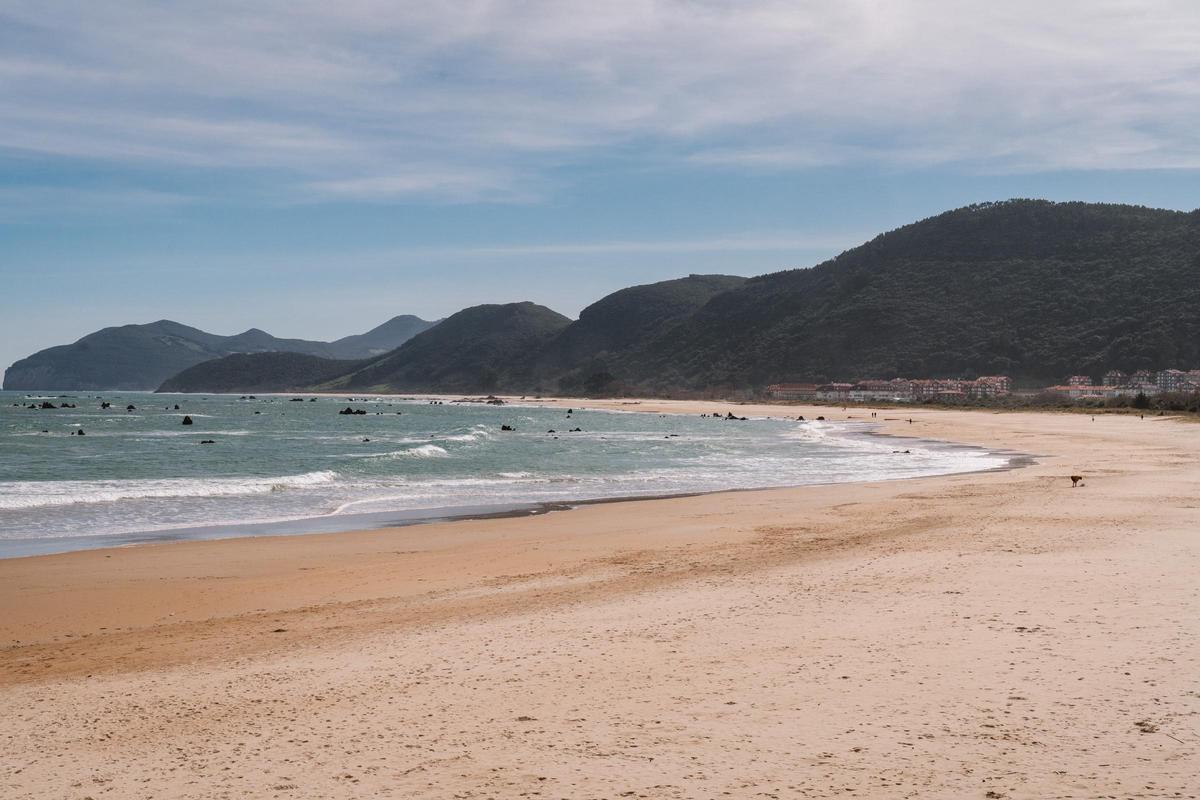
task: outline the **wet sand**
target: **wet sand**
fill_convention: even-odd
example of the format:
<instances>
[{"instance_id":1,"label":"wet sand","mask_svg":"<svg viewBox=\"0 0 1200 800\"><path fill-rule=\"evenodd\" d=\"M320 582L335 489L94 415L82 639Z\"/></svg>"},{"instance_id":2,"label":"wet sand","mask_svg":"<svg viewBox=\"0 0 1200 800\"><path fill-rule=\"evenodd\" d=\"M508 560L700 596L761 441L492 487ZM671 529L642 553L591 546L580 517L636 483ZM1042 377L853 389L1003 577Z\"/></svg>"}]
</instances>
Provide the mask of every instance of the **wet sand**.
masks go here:
<instances>
[{"instance_id":1,"label":"wet sand","mask_svg":"<svg viewBox=\"0 0 1200 800\"><path fill-rule=\"evenodd\" d=\"M175 543L0 561L0 796L16 798L608 797L1196 797L1200 763L1200 425L1163 418L897 409L877 412L886 432L1036 454L1036 464L1016 470L901 481L757 491L598 505L536 517L462 521L364 532ZM553 401L626 410L869 419L869 411L708 403ZM1084 487L1071 489L1070 474L1085 475Z\"/></svg>"}]
</instances>

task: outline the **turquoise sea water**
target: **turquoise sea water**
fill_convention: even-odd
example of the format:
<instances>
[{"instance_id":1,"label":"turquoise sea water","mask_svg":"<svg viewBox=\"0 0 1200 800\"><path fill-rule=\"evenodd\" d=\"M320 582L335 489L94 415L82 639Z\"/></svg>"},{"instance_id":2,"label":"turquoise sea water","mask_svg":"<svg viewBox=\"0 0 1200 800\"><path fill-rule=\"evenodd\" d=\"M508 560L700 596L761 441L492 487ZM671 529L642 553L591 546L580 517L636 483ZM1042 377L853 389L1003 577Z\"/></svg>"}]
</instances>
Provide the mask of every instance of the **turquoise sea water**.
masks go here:
<instances>
[{"instance_id":1,"label":"turquoise sea water","mask_svg":"<svg viewBox=\"0 0 1200 800\"><path fill-rule=\"evenodd\" d=\"M1004 454L868 435L863 425L772 419L727 421L695 416L552 409L530 405L432 404L419 398L310 398L167 395L116 393L41 396L0 392L0 557L158 539L339 529L535 504L789 485L887 479L994 468L1007 464ZM29 409L44 402L75 404L77 408ZM369 412L363 415L339 415L348 405ZM738 410L715 402L713 412ZM181 425L185 413L195 424Z\"/></svg>"}]
</instances>

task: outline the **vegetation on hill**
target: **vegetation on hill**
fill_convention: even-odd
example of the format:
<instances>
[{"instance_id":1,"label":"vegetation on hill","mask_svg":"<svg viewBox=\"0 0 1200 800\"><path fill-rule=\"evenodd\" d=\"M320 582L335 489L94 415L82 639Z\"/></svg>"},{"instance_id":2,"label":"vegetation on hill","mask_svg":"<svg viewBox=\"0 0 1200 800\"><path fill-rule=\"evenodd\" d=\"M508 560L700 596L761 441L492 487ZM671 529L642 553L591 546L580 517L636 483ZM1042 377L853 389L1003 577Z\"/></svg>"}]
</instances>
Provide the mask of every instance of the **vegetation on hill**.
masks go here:
<instances>
[{"instance_id":1,"label":"vegetation on hill","mask_svg":"<svg viewBox=\"0 0 1200 800\"><path fill-rule=\"evenodd\" d=\"M428 321L412 315L399 315L363 334L347 336L329 343L327 350L329 356L336 359L361 359L384 354L403 344L414 336L434 326L438 322Z\"/></svg>"},{"instance_id":2,"label":"vegetation on hill","mask_svg":"<svg viewBox=\"0 0 1200 800\"><path fill-rule=\"evenodd\" d=\"M267 359L233 362L297 382L308 369L322 388L391 391L615 393L751 393L773 382L847 380L871 377L968 377L1006 373L1028 387L1061 381L1068 374L1200 366L1200 214L1128 206L1019 200L965 207L893 230L818 266L744 279L728 276L696 276L621 290L587 307L576 322L534 303L479 306L462 311L388 352L333 375L321 362L282 364ZM248 376L238 386L258 385Z\"/></svg>"},{"instance_id":3,"label":"vegetation on hill","mask_svg":"<svg viewBox=\"0 0 1200 800\"><path fill-rule=\"evenodd\" d=\"M247 354L239 353L197 364L168 379L157 390L162 392L246 393L301 390L326 381L353 370L360 361L334 360L300 353L280 352Z\"/></svg>"},{"instance_id":4,"label":"vegetation on hill","mask_svg":"<svg viewBox=\"0 0 1200 800\"><path fill-rule=\"evenodd\" d=\"M1021 200L965 207L886 233L817 267L761 276L716 296L680 326L611 360L607 368L619 379L642 390L663 391L760 387L776 381L853 379L861 377L1010 375L1027 384L1050 382L1069 374L1200 364L1200 215L1127 206Z\"/></svg>"},{"instance_id":5,"label":"vegetation on hill","mask_svg":"<svg viewBox=\"0 0 1200 800\"><path fill-rule=\"evenodd\" d=\"M293 339L281 339L255 328L233 336L220 336L168 320L145 324L106 328L88 335L71 344L47 348L15 363L5 373L3 387L8 390L54 390L153 389L170 377L191 366L235 353L290 352L331 358L358 359L388 351L435 323L409 316L395 318L365 334L343 338L331 343Z\"/></svg>"},{"instance_id":6,"label":"vegetation on hill","mask_svg":"<svg viewBox=\"0 0 1200 800\"><path fill-rule=\"evenodd\" d=\"M152 323L106 328L83 337L72 344L53 347L38 352L13 364L5 373L4 388L10 390L59 389L70 390L133 389L154 388L165 378L199 362L218 357L230 351L223 348L225 338L167 320Z\"/></svg>"},{"instance_id":7,"label":"vegetation on hill","mask_svg":"<svg viewBox=\"0 0 1200 800\"><path fill-rule=\"evenodd\" d=\"M456 392L489 391L534 385L530 361L552 338L571 323L568 318L543 306L528 302L498 305L479 305L456 313L432 328L414 337L397 349L327 384L325 388L390 391L423 391Z\"/></svg>"},{"instance_id":8,"label":"vegetation on hill","mask_svg":"<svg viewBox=\"0 0 1200 800\"><path fill-rule=\"evenodd\" d=\"M551 386L556 378L560 391L597 393L610 388L614 377L607 371L607 360L656 337L667 336L672 329L697 311L716 295L744 284L746 279L738 276L693 274L688 277L626 288L605 297L584 309L577 320L560 332L537 356L535 373Z\"/></svg>"}]
</instances>

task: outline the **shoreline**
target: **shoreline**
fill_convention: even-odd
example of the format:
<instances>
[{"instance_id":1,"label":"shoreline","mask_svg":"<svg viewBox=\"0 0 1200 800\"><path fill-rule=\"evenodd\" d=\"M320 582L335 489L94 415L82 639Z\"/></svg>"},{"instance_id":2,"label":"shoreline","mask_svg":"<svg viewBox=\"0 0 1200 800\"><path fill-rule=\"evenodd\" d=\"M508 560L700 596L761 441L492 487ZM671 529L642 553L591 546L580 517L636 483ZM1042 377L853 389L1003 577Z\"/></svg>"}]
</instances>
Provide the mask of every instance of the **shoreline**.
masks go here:
<instances>
[{"instance_id":1,"label":"shoreline","mask_svg":"<svg viewBox=\"0 0 1200 800\"><path fill-rule=\"evenodd\" d=\"M571 498L548 501L513 501L487 504L404 509L348 514L329 514L236 523L206 524L108 534L6 540L0 543L0 560L58 555L79 551L166 545L189 541L219 541L244 538L282 537L378 530L447 522L533 516L571 510L596 504L661 500L736 492L778 489L798 489L811 486L844 485L865 482L856 480L805 483L663 493ZM834 435L851 438L860 437L901 440L953 450L980 451L1007 459L1003 464L991 467L876 480L910 480L948 475L969 474L1021 468L1036 462L1036 455L918 437L881 429L883 420L850 418ZM528 402L504 395L505 402L515 407L555 408L570 407L610 413L643 413L688 415L699 412L693 401L659 401L683 404L687 410L613 409L606 404L622 401L593 401L568 398L551 403ZM430 396L412 395L372 395L368 396L420 400ZM863 430L849 430L849 425L863 425ZM824 420L835 427L840 421Z\"/></svg>"},{"instance_id":2,"label":"shoreline","mask_svg":"<svg viewBox=\"0 0 1200 800\"><path fill-rule=\"evenodd\" d=\"M73 796L77 784L159 797L260 796L614 796L627 791L651 797L790 795L938 796L1189 795L1199 752L1200 598L1193 579L1200 567L1200 428L1163 418L912 409L913 424L880 418L882 430L1037 455L1027 468L883 481L753 490L584 506L568 514L450 522L373 531L174 543L0 560L0 709L8 716L12 767L0 767L11 797ZM648 400L639 411L681 408Z\"/></svg>"}]
</instances>

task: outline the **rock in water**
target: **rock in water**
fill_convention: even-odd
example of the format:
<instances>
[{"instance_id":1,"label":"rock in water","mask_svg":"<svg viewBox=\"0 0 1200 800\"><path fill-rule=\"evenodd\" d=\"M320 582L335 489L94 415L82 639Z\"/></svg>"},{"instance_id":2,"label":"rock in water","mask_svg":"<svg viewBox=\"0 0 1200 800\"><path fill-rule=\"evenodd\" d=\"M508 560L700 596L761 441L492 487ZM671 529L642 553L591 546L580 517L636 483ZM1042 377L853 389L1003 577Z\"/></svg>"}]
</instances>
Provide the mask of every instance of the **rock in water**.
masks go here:
<instances>
[{"instance_id":1,"label":"rock in water","mask_svg":"<svg viewBox=\"0 0 1200 800\"><path fill-rule=\"evenodd\" d=\"M194 425L192 418L189 416L184 416L182 421L182 425Z\"/></svg>"}]
</instances>

